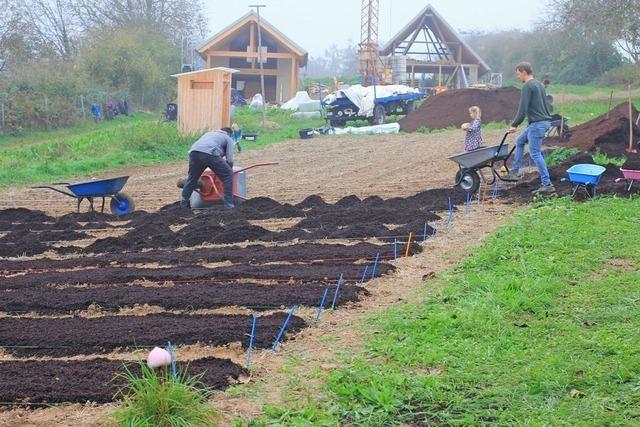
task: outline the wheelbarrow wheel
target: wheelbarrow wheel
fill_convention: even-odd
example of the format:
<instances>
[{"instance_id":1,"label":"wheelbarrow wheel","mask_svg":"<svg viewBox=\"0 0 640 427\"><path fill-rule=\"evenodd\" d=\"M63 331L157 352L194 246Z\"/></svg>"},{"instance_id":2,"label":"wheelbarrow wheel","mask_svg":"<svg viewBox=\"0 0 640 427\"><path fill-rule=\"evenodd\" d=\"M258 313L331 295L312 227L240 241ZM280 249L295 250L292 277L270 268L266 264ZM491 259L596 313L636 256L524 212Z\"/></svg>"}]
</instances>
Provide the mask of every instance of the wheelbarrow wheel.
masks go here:
<instances>
[{"instance_id":1,"label":"wheelbarrow wheel","mask_svg":"<svg viewBox=\"0 0 640 427\"><path fill-rule=\"evenodd\" d=\"M111 198L110 207L111 212L116 216L120 217L128 214L134 211L135 207L134 201L130 196L123 192L117 194Z\"/></svg>"},{"instance_id":2,"label":"wheelbarrow wheel","mask_svg":"<svg viewBox=\"0 0 640 427\"><path fill-rule=\"evenodd\" d=\"M458 171L456 175L456 185L459 185L461 189L468 193L474 193L478 190L481 181L480 177L476 171L466 171L463 173L462 171Z\"/></svg>"}]
</instances>

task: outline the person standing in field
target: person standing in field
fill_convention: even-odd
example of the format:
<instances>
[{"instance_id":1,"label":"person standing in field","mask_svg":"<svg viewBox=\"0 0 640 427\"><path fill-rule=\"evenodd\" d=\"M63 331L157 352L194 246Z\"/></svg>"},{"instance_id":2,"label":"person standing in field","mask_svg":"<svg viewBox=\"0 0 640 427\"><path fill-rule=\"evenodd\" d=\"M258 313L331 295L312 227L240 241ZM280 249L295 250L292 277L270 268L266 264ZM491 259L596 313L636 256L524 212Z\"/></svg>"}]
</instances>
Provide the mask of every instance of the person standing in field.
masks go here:
<instances>
[{"instance_id":1,"label":"person standing in field","mask_svg":"<svg viewBox=\"0 0 640 427\"><path fill-rule=\"evenodd\" d=\"M515 159L510 173L502 178L511 181L518 181L521 176L520 171L525 145L529 144L529 155L534 162L540 174L541 186L533 193L550 194L555 192L555 187L552 185L546 163L541 151L545 135L550 127L551 115L548 109L544 85L534 78L532 65L527 62L521 62L515 68L518 80L523 83L518 111L508 132L515 133L519 125L527 118L528 124L524 130L516 139Z\"/></svg>"},{"instance_id":2,"label":"person standing in field","mask_svg":"<svg viewBox=\"0 0 640 427\"><path fill-rule=\"evenodd\" d=\"M482 145L483 141L481 129L481 109L477 106L473 106L469 108L469 114L472 121L469 123L464 123L460 128L465 132L464 151L467 152L478 149Z\"/></svg>"}]
</instances>

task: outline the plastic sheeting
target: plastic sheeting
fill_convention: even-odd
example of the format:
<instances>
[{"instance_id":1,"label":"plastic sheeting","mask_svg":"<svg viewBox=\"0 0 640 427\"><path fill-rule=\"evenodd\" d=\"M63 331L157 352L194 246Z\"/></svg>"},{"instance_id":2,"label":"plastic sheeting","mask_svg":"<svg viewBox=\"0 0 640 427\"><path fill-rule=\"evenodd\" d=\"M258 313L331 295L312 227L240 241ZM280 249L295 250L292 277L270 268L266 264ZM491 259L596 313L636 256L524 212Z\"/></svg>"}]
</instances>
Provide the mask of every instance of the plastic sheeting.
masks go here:
<instances>
[{"instance_id":1,"label":"plastic sheeting","mask_svg":"<svg viewBox=\"0 0 640 427\"><path fill-rule=\"evenodd\" d=\"M250 104L250 108L255 109L259 109L260 111L263 107L264 103L263 99L262 94L259 93L254 95Z\"/></svg>"},{"instance_id":2,"label":"plastic sheeting","mask_svg":"<svg viewBox=\"0 0 640 427\"><path fill-rule=\"evenodd\" d=\"M295 97L285 103L281 107L281 109L298 110L300 104L304 104L314 101L310 97L306 91L298 91L295 96Z\"/></svg>"},{"instance_id":3,"label":"plastic sheeting","mask_svg":"<svg viewBox=\"0 0 640 427\"><path fill-rule=\"evenodd\" d=\"M400 129L400 125L397 123L388 123L388 124L360 127L335 128L333 133L337 135L354 134L385 134L398 133Z\"/></svg>"},{"instance_id":4,"label":"plastic sheeting","mask_svg":"<svg viewBox=\"0 0 640 427\"><path fill-rule=\"evenodd\" d=\"M418 93L420 90L404 85L374 86L364 87L357 84L346 89L340 90L327 96L323 101L327 104L331 104L338 98L347 98L355 105L359 108L359 115L370 117L373 113L375 98L379 98L410 93Z\"/></svg>"}]
</instances>

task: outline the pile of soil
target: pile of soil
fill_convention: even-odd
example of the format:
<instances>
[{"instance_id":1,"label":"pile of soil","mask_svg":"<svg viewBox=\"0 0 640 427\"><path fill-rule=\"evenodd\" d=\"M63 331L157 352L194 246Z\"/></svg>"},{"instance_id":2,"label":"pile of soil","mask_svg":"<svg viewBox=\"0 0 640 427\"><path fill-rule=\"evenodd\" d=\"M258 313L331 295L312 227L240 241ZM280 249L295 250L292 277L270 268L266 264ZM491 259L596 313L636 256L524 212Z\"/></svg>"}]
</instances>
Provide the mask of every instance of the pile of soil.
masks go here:
<instances>
[{"instance_id":1,"label":"pile of soil","mask_svg":"<svg viewBox=\"0 0 640 427\"><path fill-rule=\"evenodd\" d=\"M469 89L449 90L437 95L431 96L417 109L399 122L401 130L407 132L414 132L420 128L439 129L453 126L457 127L470 120L468 108L472 106L479 106L482 111L482 119L483 123L507 121L511 120L517 112L520 96L520 91L514 87L506 87L491 90L477 89Z\"/></svg>"},{"instance_id":2,"label":"pile of soil","mask_svg":"<svg viewBox=\"0 0 640 427\"><path fill-rule=\"evenodd\" d=\"M99 359L81 360L12 361L0 362L0 402L18 402L26 404L43 403L84 403L88 402L103 403L111 402L117 391L125 385L121 380L114 380L116 373L124 374L124 361ZM227 359L205 358L188 362L178 362L177 367L181 370L186 369L189 375L202 375L200 382L207 387L218 389L225 389L230 385L228 380L237 381L241 375L249 375L245 369ZM139 363L127 363L127 369L139 377L140 371Z\"/></svg>"},{"instance_id":3,"label":"pile of soil","mask_svg":"<svg viewBox=\"0 0 640 427\"><path fill-rule=\"evenodd\" d=\"M247 333L253 316L245 315L182 315L163 313L143 316L107 316L91 318L75 317L53 318L4 318L0 326L0 340L6 352L18 356L50 356L57 357L108 353L117 349L131 349L141 346L154 346L169 340L177 345L201 344L213 346L221 346L236 342L247 345ZM258 317L254 345L258 348L267 348L271 346L287 316L286 311ZM307 326L303 318L293 315L288 323L287 332L294 334Z\"/></svg>"},{"instance_id":4,"label":"pile of soil","mask_svg":"<svg viewBox=\"0 0 640 427\"><path fill-rule=\"evenodd\" d=\"M610 111L608 115L604 114L585 123L571 128L572 134L566 145L587 152L595 152L597 149L611 157L619 157L624 156L628 157L629 161L635 164L640 163L640 155L627 153L626 150L629 144L629 116L628 103L625 102L620 104ZM632 107L634 145L636 146L640 141L640 128L634 124L638 117L638 110ZM557 142L557 138L550 138L549 143Z\"/></svg>"}]
</instances>

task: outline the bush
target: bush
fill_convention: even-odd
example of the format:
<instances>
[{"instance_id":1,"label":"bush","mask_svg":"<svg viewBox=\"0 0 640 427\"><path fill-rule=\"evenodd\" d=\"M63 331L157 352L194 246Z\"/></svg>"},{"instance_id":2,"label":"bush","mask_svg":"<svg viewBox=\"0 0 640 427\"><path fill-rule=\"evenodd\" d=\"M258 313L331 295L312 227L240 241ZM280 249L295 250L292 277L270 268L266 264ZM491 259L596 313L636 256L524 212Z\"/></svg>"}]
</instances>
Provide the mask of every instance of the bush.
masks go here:
<instances>
[{"instance_id":1,"label":"bush","mask_svg":"<svg viewBox=\"0 0 640 427\"><path fill-rule=\"evenodd\" d=\"M123 406L111 414L113 421L120 426L179 427L206 426L215 425L217 414L215 410L208 402L212 390L199 387L201 376L188 376L185 370L180 372L175 380L169 369L165 368L155 371L143 363L139 363L140 375L138 375L125 366L124 373L116 375L116 380L124 380L127 385L116 394L116 398L123 398Z\"/></svg>"},{"instance_id":2,"label":"bush","mask_svg":"<svg viewBox=\"0 0 640 427\"><path fill-rule=\"evenodd\" d=\"M605 153L603 153L598 149L592 156L594 163L600 165L605 166L611 164L617 167L622 167L627 160L625 156L618 158L612 158L608 157Z\"/></svg>"},{"instance_id":3,"label":"bush","mask_svg":"<svg viewBox=\"0 0 640 427\"><path fill-rule=\"evenodd\" d=\"M578 149L561 147L552 151L547 157L546 160L547 166L552 166L557 165L562 163L566 160L576 155L579 151Z\"/></svg>"},{"instance_id":4,"label":"bush","mask_svg":"<svg viewBox=\"0 0 640 427\"><path fill-rule=\"evenodd\" d=\"M596 82L596 84L601 86L626 87L629 85L636 86L640 85L640 64L627 64L620 67L615 68L604 73Z\"/></svg>"}]
</instances>

